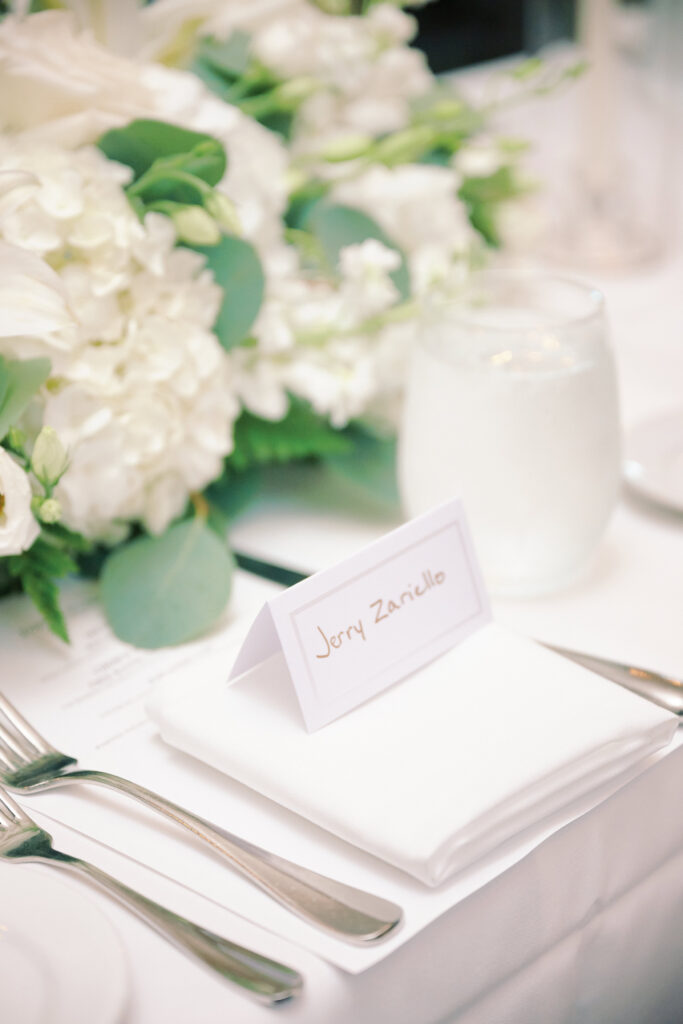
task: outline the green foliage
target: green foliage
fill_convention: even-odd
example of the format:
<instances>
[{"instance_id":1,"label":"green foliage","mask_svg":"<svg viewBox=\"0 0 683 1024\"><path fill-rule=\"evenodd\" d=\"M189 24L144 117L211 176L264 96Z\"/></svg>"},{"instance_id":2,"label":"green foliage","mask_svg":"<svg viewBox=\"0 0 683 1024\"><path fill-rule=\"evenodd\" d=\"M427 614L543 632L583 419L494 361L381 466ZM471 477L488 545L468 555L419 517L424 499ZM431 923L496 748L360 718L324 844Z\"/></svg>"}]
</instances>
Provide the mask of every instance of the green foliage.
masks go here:
<instances>
[{"instance_id":1,"label":"green foliage","mask_svg":"<svg viewBox=\"0 0 683 1024\"><path fill-rule=\"evenodd\" d=\"M154 168L158 173L181 171L214 186L222 179L226 168L226 156L223 146L213 137L164 122L146 119L133 120L124 128L112 129L100 138L98 146L109 159L128 165L133 169L136 182Z\"/></svg>"},{"instance_id":2,"label":"green foliage","mask_svg":"<svg viewBox=\"0 0 683 1024\"><path fill-rule=\"evenodd\" d=\"M139 537L113 552L105 563L101 578L101 591L105 614L115 634L123 640L140 647L150 649L177 644L193 639L207 630L220 615L228 600L232 583L233 561L224 543L201 517L197 517L173 525L159 537Z\"/></svg>"},{"instance_id":3,"label":"green foliage","mask_svg":"<svg viewBox=\"0 0 683 1024\"><path fill-rule=\"evenodd\" d=\"M50 362L46 359L35 359L19 361L8 361L0 356L0 441L4 438L10 428L18 419L34 395L49 376Z\"/></svg>"},{"instance_id":4,"label":"green foliage","mask_svg":"<svg viewBox=\"0 0 683 1024\"><path fill-rule=\"evenodd\" d=\"M206 256L207 264L213 272L217 283L223 290L222 304L214 328L223 347L229 350L244 340L258 313L262 302L265 288L265 276L257 252L250 243L232 236L226 236L216 246L196 247L198 251Z\"/></svg>"},{"instance_id":5,"label":"green foliage","mask_svg":"<svg viewBox=\"0 0 683 1024\"><path fill-rule=\"evenodd\" d=\"M404 255L395 243L391 240L374 220L361 211L349 206L329 203L323 200L312 206L304 222L304 226L316 239L322 249L329 270L336 271L341 249L349 245L360 243L368 239L376 239L401 255L401 265L390 275L403 300L410 298L410 276Z\"/></svg>"},{"instance_id":6,"label":"green foliage","mask_svg":"<svg viewBox=\"0 0 683 1024\"><path fill-rule=\"evenodd\" d=\"M289 205L284 217L286 226L291 229L304 230L308 219L316 205L326 196L330 189L330 184L313 179L308 179L290 196Z\"/></svg>"},{"instance_id":7,"label":"green foliage","mask_svg":"<svg viewBox=\"0 0 683 1024\"><path fill-rule=\"evenodd\" d=\"M196 62L193 70L200 75L203 68L208 67L226 82L240 78L247 72L250 59L250 37L248 33L238 30L232 33L229 38L223 41L206 37L200 40Z\"/></svg>"},{"instance_id":8,"label":"green foliage","mask_svg":"<svg viewBox=\"0 0 683 1024\"><path fill-rule=\"evenodd\" d=\"M283 93L281 87L283 83L270 70L250 56L250 35L237 29L226 41L205 37L199 41L192 69L210 90L226 102L238 106L273 130L288 138L291 131L292 115L297 104L287 92L286 85Z\"/></svg>"},{"instance_id":9,"label":"green foliage","mask_svg":"<svg viewBox=\"0 0 683 1024\"><path fill-rule=\"evenodd\" d=\"M245 410L235 424L235 448L227 463L230 470L239 473L254 465L290 461L315 456L341 454L350 450L351 442L331 426L327 420L313 411L307 403L300 399L292 397L287 415L280 421L265 420Z\"/></svg>"},{"instance_id":10,"label":"green foliage","mask_svg":"<svg viewBox=\"0 0 683 1024\"><path fill-rule=\"evenodd\" d=\"M394 509L399 505L399 497L396 475L396 438L384 435L380 435L360 422L354 422L344 432L344 436L350 445L347 451L326 456L324 460L326 465L353 487L366 496Z\"/></svg>"},{"instance_id":11,"label":"green foliage","mask_svg":"<svg viewBox=\"0 0 683 1024\"><path fill-rule=\"evenodd\" d=\"M517 179L513 167L504 165L490 175L482 177L470 177L464 181L458 193L467 208L471 223L480 233L488 244L495 247L501 244L496 224L496 207L500 203L520 195L524 190Z\"/></svg>"},{"instance_id":12,"label":"green foliage","mask_svg":"<svg viewBox=\"0 0 683 1024\"><path fill-rule=\"evenodd\" d=\"M213 187L219 183L225 173L227 162L225 151L221 143L210 136L163 122L151 120L135 120L123 128L110 130L97 143L107 157L130 166L134 173L134 182L126 188L126 195L141 220L149 210L160 212L173 218L180 238L186 238L175 215L182 218L188 207L209 207L215 198ZM206 224L198 236L196 229L191 241L218 241L220 237L219 226L202 210Z\"/></svg>"},{"instance_id":13,"label":"green foliage","mask_svg":"<svg viewBox=\"0 0 683 1024\"><path fill-rule=\"evenodd\" d=\"M52 632L67 643L69 638L66 624L59 605L59 589L55 581L77 571L77 567L70 554L61 547L47 539L39 537L29 550L17 556L12 556L6 560L9 575L18 581L24 591L33 602L47 623Z\"/></svg>"},{"instance_id":14,"label":"green foliage","mask_svg":"<svg viewBox=\"0 0 683 1024\"><path fill-rule=\"evenodd\" d=\"M257 495L261 487L262 481L262 471L260 466L253 465L241 471L228 470L206 490L205 496L211 507L218 510L223 516L226 524L246 508Z\"/></svg>"}]
</instances>

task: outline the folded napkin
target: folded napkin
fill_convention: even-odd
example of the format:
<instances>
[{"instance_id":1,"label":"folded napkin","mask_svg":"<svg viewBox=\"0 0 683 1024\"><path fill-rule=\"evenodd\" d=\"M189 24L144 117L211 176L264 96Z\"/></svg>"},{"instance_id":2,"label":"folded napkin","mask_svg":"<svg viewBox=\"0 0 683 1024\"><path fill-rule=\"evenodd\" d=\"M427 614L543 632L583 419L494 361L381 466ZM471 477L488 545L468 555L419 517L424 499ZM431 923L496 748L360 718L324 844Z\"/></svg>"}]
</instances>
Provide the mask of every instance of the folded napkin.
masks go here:
<instances>
[{"instance_id":1,"label":"folded napkin","mask_svg":"<svg viewBox=\"0 0 683 1024\"><path fill-rule=\"evenodd\" d=\"M195 664L184 679L159 690L150 708L164 739L351 843L434 886L603 783L620 775L672 739L678 719L651 703L516 634L492 623L417 673L314 734L306 733L283 658L278 654L228 685L222 677L197 690Z\"/></svg>"}]
</instances>

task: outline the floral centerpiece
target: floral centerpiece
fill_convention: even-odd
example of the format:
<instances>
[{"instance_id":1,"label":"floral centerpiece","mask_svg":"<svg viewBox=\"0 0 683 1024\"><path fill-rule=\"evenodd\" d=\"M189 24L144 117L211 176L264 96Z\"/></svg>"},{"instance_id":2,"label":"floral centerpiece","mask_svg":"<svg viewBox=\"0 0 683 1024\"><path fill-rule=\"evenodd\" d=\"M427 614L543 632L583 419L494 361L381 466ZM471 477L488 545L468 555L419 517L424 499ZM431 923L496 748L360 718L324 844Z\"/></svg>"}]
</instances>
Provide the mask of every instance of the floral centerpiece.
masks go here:
<instances>
[{"instance_id":1,"label":"floral centerpiece","mask_svg":"<svg viewBox=\"0 0 683 1024\"><path fill-rule=\"evenodd\" d=\"M487 246L499 245L499 213L525 190L516 169L519 144L490 135L486 114L435 83L420 52L409 47L415 21L392 2L351 4L304 0L161 0L148 6L127 3L64 4L74 10L9 11L0 24L0 593L23 587L56 633L67 638L56 580L78 570L99 573L105 611L115 631L128 641L152 648L197 636L219 615L229 596L232 561L225 538L227 523L259 466L386 447L420 303L435 289L454 292ZM510 73L519 83L538 73L527 65Z\"/></svg>"}]
</instances>

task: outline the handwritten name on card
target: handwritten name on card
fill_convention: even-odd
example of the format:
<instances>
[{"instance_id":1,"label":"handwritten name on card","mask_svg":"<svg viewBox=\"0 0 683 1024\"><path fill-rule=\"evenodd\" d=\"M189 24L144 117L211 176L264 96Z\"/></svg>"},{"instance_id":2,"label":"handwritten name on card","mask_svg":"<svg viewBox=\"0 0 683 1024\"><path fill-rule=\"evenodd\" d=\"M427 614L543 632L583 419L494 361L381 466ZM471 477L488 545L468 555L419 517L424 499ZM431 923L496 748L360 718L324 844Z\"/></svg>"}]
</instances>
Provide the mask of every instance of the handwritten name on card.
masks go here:
<instances>
[{"instance_id":1,"label":"handwritten name on card","mask_svg":"<svg viewBox=\"0 0 683 1024\"><path fill-rule=\"evenodd\" d=\"M490 611L461 503L454 500L394 530L345 561L293 586L266 604L255 621L231 673L232 678L281 650L284 655L308 730L318 729L426 664L490 620Z\"/></svg>"}]
</instances>

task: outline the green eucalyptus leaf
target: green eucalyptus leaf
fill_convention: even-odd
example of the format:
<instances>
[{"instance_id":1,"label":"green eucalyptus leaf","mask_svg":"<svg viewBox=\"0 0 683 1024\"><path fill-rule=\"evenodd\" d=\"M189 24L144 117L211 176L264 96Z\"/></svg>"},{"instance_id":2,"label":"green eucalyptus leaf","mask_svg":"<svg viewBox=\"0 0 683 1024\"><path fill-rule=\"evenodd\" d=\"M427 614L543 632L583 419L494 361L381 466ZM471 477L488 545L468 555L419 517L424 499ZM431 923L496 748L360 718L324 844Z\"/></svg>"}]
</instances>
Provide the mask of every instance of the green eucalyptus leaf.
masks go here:
<instances>
[{"instance_id":1,"label":"green eucalyptus leaf","mask_svg":"<svg viewBox=\"0 0 683 1024\"><path fill-rule=\"evenodd\" d=\"M111 130L101 137L98 143L100 150L110 159L131 166L137 180L158 162L167 168L174 167L200 178L213 187L223 178L227 164L225 151L220 142L207 134L195 132L169 123L139 118L122 128Z\"/></svg>"},{"instance_id":2,"label":"green eucalyptus leaf","mask_svg":"<svg viewBox=\"0 0 683 1024\"><path fill-rule=\"evenodd\" d=\"M223 611L231 591L233 560L225 545L202 518L194 518L173 525L159 537L140 537L114 551L106 561L101 578L102 601L108 621L118 637L136 646L149 649L181 643L193 639L207 630Z\"/></svg>"},{"instance_id":3,"label":"green eucalyptus leaf","mask_svg":"<svg viewBox=\"0 0 683 1024\"><path fill-rule=\"evenodd\" d=\"M373 219L363 212L352 207L320 201L312 207L302 226L313 234L321 245L330 268L336 270L341 249L347 246L360 243L368 239L376 239L401 255L401 265L390 275L403 300L410 298L410 277L405 257L399 248Z\"/></svg>"},{"instance_id":4,"label":"green eucalyptus leaf","mask_svg":"<svg viewBox=\"0 0 683 1024\"><path fill-rule=\"evenodd\" d=\"M8 361L0 357L0 441L6 435L9 429L18 419L34 395L49 376L50 368L50 361L44 358L19 361Z\"/></svg>"},{"instance_id":5,"label":"green eucalyptus leaf","mask_svg":"<svg viewBox=\"0 0 683 1024\"><path fill-rule=\"evenodd\" d=\"M262 303L265 286L265 275L258 255L252 244L233 236L226 236L217 245L195 247L207 257L207 262L223 292L223 301L214 328L223 347L229 350L244 340L256 318Z\"/></svg>"}]
</instances>

